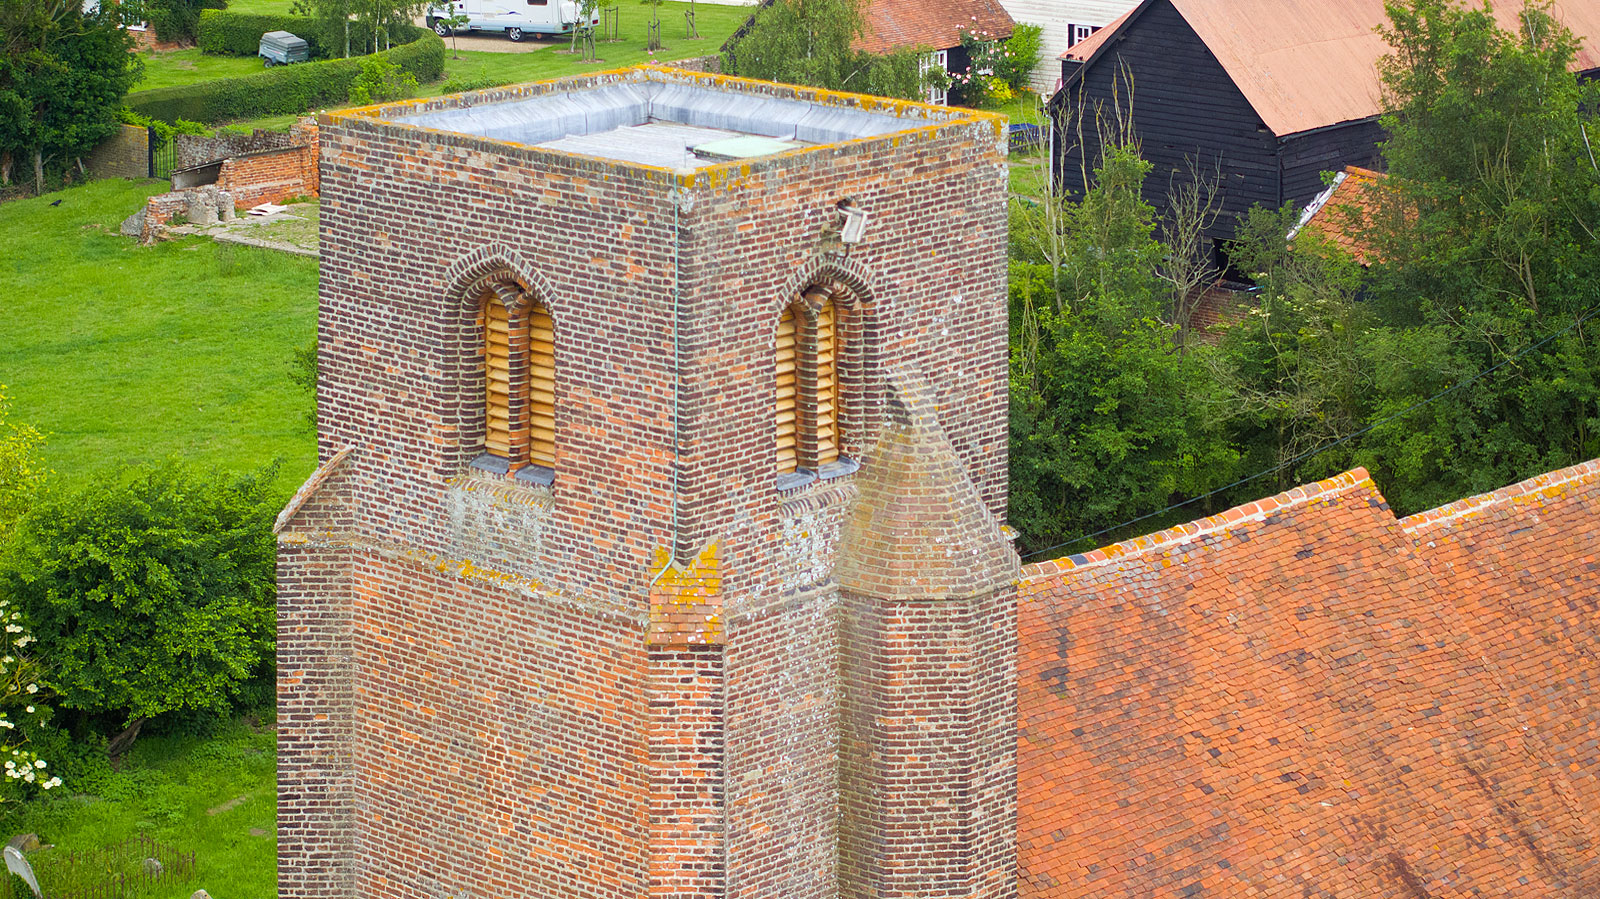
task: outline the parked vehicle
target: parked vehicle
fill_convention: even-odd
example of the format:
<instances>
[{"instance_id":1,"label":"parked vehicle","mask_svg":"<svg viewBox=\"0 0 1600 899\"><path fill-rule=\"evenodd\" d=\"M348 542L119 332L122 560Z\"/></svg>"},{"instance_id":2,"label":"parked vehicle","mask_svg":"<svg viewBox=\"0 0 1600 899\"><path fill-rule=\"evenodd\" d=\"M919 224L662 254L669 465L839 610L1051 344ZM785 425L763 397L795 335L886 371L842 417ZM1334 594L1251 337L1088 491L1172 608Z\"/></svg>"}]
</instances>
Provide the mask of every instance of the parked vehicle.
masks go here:
<instances>
[{"instance_id":1,"label":"parked vehicle","mask_svg":"<svg viewBox=\"0 0 1600 899\"><path fill-rule=\"evenodd\" d=\"M258 54L264 61L264 66L282 65L306 61L310 58L307 41L287 31L271 31L263 34L258 45Z\"/></svg>"},{"instance_id":2,"label":"parked vehicle","mask_svg":"<svg viewBox=\"0 0 1600 899\"><path fill-rule=\"evenodd\" d=\"M579 24L580 10L575 0L450 0L429 5L426 20L429 27L442 37L447 37L453 32L448 19L459 14L467 16L468 24L459 28L462 33L481 32L503 32L512 42L520 42L529 34L563 34L569 32ZM598 26L601 17L595 13L590 24Z\"/></svg>"}]
</instances>

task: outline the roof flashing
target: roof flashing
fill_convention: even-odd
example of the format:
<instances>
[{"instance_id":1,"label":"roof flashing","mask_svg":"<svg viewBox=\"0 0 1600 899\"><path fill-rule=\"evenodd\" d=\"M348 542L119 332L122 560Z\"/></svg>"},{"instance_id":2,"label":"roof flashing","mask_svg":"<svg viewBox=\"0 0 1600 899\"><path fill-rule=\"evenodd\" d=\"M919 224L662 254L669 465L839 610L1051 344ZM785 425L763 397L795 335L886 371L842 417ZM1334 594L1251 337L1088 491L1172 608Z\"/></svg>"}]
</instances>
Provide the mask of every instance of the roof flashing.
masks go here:
<instances>
[{"instance_id":1,"label":"roof flashing","mask_svg":"<svg viewBox=\"0 0 1600 899\"><path fill-rule=\"evenodd\" d=\"M363 114L395 124L480 137L492 140L683 171L780 154L792 150L882 136L969 117L964 114L922 104L888 101L875 105L863 98L818 91L808 98L802 88L791 96L762 83L641 68L608 74L612 78L559 82L371 108ZM709 149L704 155L693 151L701 145Z\"/></svg>"}]
</instances>

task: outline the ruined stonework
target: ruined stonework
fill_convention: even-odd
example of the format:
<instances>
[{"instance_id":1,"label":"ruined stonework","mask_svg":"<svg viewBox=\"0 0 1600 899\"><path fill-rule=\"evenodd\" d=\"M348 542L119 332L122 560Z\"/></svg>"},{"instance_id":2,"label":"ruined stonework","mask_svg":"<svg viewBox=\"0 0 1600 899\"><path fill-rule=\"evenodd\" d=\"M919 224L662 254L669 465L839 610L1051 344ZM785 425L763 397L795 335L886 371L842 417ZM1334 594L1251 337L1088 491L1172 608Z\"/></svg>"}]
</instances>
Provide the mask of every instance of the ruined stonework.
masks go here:
<instances>
[{"instance_id":1,"label":"ruined stonework","mask_svg":"<svg viewBox=\"0 0 1600 899\"><path fill-rule=\"evenodd\" d=\"M991 115L649 68L324 115L320 122L322 225L318 473L280 518L280 895L294 899L457 897L1003 897L1015 895L1015 556L1001 528L1006 500L1005 134ZM485 466L484 338L476 304L486 287L535 298L554 321L556 462L549 487ZM774 469L775 334L785 306L820 285L840 309L840 465L780 488ZM627 128L667 123L703 128L714 107L719 130L743 134L793 115L790 145L751 154L650 164L560 145L569 138L594 139L593 119L616 114ZM924 579L895 551L899 536L964 548ZM842 241L844 199L870 216L860 242Z\"/></svg>"}]
</instances>

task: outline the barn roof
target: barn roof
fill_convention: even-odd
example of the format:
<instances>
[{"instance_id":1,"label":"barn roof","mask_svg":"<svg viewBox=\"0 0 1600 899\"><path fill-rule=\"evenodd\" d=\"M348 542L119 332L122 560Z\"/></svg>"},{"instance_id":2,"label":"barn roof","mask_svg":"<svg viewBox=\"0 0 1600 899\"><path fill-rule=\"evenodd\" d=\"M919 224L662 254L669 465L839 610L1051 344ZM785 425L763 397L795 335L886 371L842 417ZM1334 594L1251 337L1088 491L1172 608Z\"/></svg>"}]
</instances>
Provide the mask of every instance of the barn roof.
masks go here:
<instances>
[{"instance_id":1,"label":"barn roof","mask_svg":"<svg viewBox=\"0 0 1600 899\"><path fill-rule=\"evenodd\" d=\"M1600 569L1600 462L1592 462L1399 521L1362 469L1141 539L1025 569L1019 606L1019 848L1024 897L1259 896L1263 895L1600 895L1600 716Z\"/></svg>"},{"instance_id":2,"label":"barn roof","mask_svg":"<svg viewBox=\"0 0 1600 899\"><path fill-rule=\"evenodd\" d=\"M1375 63L1390 50L1375 28L1388 23L1383 0L1145 0L1134 10L1064 53L1062 59L1089 62L1114 43L1115 36L1154 2L1170 2L1214 55L1273 133L1282 136L1371 117L1381 112L1381 88ZM1589 0L1557 0L1553 14L1583 41L1575 67L1579 72L1600 69L1600 4ZM1495 14L1504 30L1520 30L1519 3L1495 3Z\"/></svg>"},{"instance_id":3,"label":"barn roof","mask_svg":"<svg viewBox=\"0 0 1600 899\"><path fill-rule=\"evenodd\" d=\"M937 50L959 46L961 27L1001 39L1011 36L1015 22L997 0L870 0L863 12L864 30L856 42L856 49L873 53L885 53L901 47L924 46Z\"/></svg>"}]
</instances>

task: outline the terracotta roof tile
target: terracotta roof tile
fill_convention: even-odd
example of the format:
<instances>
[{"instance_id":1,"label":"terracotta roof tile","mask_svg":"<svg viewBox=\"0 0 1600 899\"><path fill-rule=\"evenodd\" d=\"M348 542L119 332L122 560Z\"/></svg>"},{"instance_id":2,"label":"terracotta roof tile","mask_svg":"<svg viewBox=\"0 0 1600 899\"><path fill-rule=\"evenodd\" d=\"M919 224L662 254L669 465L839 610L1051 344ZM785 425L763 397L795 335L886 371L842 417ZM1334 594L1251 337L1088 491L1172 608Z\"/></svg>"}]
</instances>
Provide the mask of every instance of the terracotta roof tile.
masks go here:
<instances>
[{"instance_id":1,"label":"terracotta roof tile","mask_svg":"<svg viewBox=\"0 0 1600 899\"><path fill-rule=\"evenodd\" d=\"M1348 252L1357 262L1367 266L1375 257L1375 250L1358 235L1361 224L1371 220L1379 214L1381 209L1379 194L1387 177L1384 173L1349 165L1336 176L1335 182L1308 206L1295 230L1288 235L1292 241L1300 233L1312 233Z\"/></svg>"},{"instance_id":2,"label":"terracotta roof tile","mask_svg":"<svg viewBox=\"0 0 1600 899\"><path fill-rule=\"evenodd\" d=\"M873 53L884 53L901 47L923 46L936 50L960 46L960 29L965 26L976 32L985 32L1000 39L1011 36L1015 23L997 0L871 0L864 11L865 29L855 45L857 49Z\"/></svg>"},{"instance_id":3,"label":"terracotta roof tile","mask_svg":"<svg viewBox=\"0 0 1600 899\"><path fill-rule=\"evenodd\" d=\"M1157 534L1024 569L1019 618L1019 836L1024 896L1129 897L1600 895L1600 702L1600 531L1600 466L1597 461L1399 522L1363 471L1355 471Z\"/></svg>"}]
</instances>

